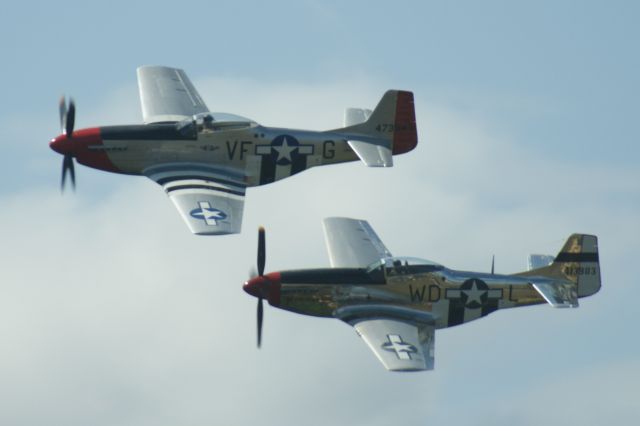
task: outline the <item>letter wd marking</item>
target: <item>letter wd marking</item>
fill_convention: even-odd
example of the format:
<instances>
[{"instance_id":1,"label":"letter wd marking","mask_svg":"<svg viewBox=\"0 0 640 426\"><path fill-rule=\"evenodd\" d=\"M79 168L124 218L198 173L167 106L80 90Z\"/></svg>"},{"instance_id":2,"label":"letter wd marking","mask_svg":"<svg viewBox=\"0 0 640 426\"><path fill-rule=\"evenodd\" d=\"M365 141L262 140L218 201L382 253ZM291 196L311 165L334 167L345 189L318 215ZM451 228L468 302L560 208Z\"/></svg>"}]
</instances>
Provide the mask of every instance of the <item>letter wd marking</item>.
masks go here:
<instances>
[{"instance_id":1,"label":"letter wd marking","mask_svg":"<svg viewBox=\"0 0 640 426\"><path fill-rule=\"evenodd\" d=\"M198 202L199 207L190 211L191 216L196 219L204 220L208 226L217 226L217 221L223 220L227 218L227 214L220 210L211 207L210 203L207 201Z\"/></svg>"},{"instance_id":2,"label":"letter wd marking","mask_svg":"<svg viewBox=\"0 0 640 426\"><path fill-rule=\"evenodd\" d=\"M423 285L421 290L418 288L414 289L412 285L409 285L409 290L412 302L422 302L424 299L424 297L426 289L426 285Z\"/></svg>"}]
</instances>

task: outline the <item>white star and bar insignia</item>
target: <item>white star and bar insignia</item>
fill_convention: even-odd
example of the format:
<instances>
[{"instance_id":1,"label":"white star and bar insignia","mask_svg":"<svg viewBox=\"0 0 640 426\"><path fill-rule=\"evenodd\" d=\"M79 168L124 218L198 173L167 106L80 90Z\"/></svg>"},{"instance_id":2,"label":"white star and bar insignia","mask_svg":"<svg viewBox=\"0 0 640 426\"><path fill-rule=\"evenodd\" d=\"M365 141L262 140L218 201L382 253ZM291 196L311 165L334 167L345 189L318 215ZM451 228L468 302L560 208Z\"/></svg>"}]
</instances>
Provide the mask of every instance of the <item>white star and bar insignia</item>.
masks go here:
<instances>
[{"instance_id":1,"label":"white star and bar insignia","mask_svg":"<svg viewBox=\"0 0 640 426\"><path fill-rule=\"evenodd\" d=\"M418 353L417 349L412 345L403 341L401 335L391 334L387 336L388 342L383 343L381 347L385 350L395 353L398 358L402 360L411 360L411 353Z\"/></svg>"},{"instance_id":2,"label":"white star and bar insignia","mask_svg":"<svg viewBox=\"0 0 640 426\"><path fill-rule=\"evenodd\" d=\"M193 218L204 220L207 225L212 226L217 226L217 221L223 220L227 218L227 214L220 210L213 208L207 200L198 202L199 207L195 209L191 210L190 214Z\"/></svg>"},{"instance_id":3,"label":"white star and bar insignia","mask_svg":"<svg viewBox=\"0 0 640 426\"><path fill-rule=\"evenodd\" d=\"M273 139L271 143L267 145L256 145L255 151L257 155L265 156L269 155L274 157L274 161L279 165L290 165L293 161L292 155L309 155L313 154L314 149L313 145L301 145L294 137L287 135L282 135Z\"/></svg>"},{"instance_id":4,"label":"white star and bar insignia","mask_svg":"<svg viewBox=\"0 0 640 426\"><path fill-rule=\"evenodd\" d=\"M459 289L446 289L446 299L462 299L466 308L473 309L478 309L485 305L489 299L498 299L502 298L502 289L490 289L484 281L474 278L472 278L464 282Z\"/></svg>"}]
</instances>

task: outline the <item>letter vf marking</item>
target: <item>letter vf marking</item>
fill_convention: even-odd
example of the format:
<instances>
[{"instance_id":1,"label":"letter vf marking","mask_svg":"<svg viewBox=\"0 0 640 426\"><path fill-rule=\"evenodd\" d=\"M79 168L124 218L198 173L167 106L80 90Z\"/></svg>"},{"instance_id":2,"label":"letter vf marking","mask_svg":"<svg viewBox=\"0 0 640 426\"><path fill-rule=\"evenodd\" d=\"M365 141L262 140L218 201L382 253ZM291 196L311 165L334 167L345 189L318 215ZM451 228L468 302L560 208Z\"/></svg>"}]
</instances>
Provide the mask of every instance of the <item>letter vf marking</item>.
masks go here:
<instances>
[{"instance_id":1,"label":"letter vf marking","mask_svg":"<svg viewBox=\"0 0 640 426\"><path fill-rule=\"evenodd\" d=\"M238 141L236 140L232 142L230 141L226 141L226 145L229 159L234 160L238 152L239 154L239 160L244 160L245 155L248 151L248 146L253 143L250 141ZM238 144L240 146L238 149Z\"/></svg>"}]
</instances>

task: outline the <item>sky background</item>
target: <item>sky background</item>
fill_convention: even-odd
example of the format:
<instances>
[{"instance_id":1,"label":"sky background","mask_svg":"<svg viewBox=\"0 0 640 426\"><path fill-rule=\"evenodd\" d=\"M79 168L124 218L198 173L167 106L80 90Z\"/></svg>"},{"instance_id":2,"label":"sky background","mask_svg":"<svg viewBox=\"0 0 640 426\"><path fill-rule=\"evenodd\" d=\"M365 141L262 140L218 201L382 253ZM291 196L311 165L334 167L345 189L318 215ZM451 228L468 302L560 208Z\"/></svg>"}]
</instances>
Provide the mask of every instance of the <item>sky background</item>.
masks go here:
<instances>
[{"instance_id":1,"label":"sky background","mask_svg":"<svg viewBox=\"0 0 640 426\"><path fill-rule=\"evenodd\" d=\"M0 208L0 425L77 425L330 424L565 425L635 424L640 416L640 344L638 340L637 264L640 200L639 143L640 56L638 52L640 6L634 1L536 1L376 2L364 1L176 2L152 1L66 2L11 2L0 15L3 97L0 107L1 171ZM414 90L420 143L413 152L396 158L392 169L369 169L359 162L316 168L274 184L247 190L242 235L209 238L192 236L159 186L145 178L113 175L77 166L78 191L59 195L61 157L48 148L48 141L59 133L57 102L63 92L76 98L76 127L142 122L134 69L144 63L183 67L211 109L248 116L262 124L322 130L341 126L344 107L373 107L387 88ZM488 271L495 253L497 273L523 271L528 253L555 254L573 231L599 235L603 288L574 310L556 310L546 305L498 312L482 320L436 333L436 370L423 374L389 374L351 328L335 320L305 317L266 307L262 350L255 349L255 300L240 289L255 261L257 227L267 228L267 270L328 266L320 219L334 215L367 219L394 254L424 257L458 269Z\"/></svg>"}]
</instances>

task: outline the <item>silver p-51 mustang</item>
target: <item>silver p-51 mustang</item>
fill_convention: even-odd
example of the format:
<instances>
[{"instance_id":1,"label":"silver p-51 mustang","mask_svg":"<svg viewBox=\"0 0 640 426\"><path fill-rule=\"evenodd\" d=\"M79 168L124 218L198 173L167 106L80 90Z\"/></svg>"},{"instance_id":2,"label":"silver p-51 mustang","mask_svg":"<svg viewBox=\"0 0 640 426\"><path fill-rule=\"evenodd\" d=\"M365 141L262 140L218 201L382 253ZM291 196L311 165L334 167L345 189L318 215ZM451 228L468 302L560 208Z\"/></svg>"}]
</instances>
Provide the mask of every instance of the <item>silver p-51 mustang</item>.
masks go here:
<instances>
[{"instance_id":1,"label":"silver p-51 mustang","mask_svg":"<svg viewBox=\"0 0 640 426\"><path fill-rule=\"evenodd\" d=\"M247 118L231 114L210 112L186 74L180 69L157 66L144 66L137 69L138 81L144 124L87 128L74 131L75 106L72 100L67 108L64 98L60 104L60 116L63 133L50 142L51 148L64 156L62 172L62 188L68 173L75 187L74 157L82 165L110 172L146 176L162 186L193 233L204 235L240 233L246 188L271 183L315 166L361 160L369 167L392 166L392 156L410 151L417 145L417 136L412 92L391 90L386 92L374 110L350 108L345 111L344 128L327 131L313 131L266 127Z\"/></svg>"},{"instance_id":2,"label":"silver p-51 mustang","mask_svg":"<svg viewBox=\"0 0 640 426\"><path fill-rule=\"evenodd\" d=\"M457 325L483 317L497 310L546 303L554 307L578 307L578 297L586 297L598 292L601 286L597 239L594 235L572 234L557 256L530 255L528 271L510 275L452 270L434 262L413 258L393 257L367 221L345 218L328 218L323 221L331 268L281 271L264 274L265 260L264 229L260 229L258 248L258 274L244 284L244 291L258 298L258 345L260 345L263 313L262 300L266 298L272 306L306 315L337 318L353 326L388 370L397 371L433 370L435 330Z\"/></svg>"}]
</instances>

